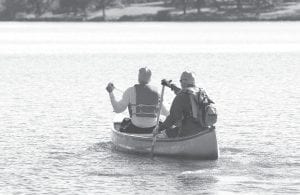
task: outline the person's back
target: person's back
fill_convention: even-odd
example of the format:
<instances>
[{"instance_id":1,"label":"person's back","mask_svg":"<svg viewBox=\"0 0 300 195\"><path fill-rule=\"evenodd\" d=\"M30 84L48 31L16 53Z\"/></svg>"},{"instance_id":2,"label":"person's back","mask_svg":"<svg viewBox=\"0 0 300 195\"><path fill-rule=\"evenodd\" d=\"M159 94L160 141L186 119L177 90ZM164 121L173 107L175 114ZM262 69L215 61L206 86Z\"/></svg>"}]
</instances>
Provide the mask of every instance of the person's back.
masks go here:
<instances>
[{"instance_id":1,"label":"person's back","mask_svg":"<svg viewBox=\"0 0 300 195\"><path fill-rule=\"evenodd\" d=\"M156 118L157 108L159 100L159 94L158 92L153 86L141 84L138 84L134 86L135 95L135 99L133 98L132 97L132 102L130 102L129 107L130 114L131 116L152 118Z\"/></svg>"},{"instance_id":2,"label":"person's back","mask_svg":"<svg viewBox=\"0 0 300 195\"><path fill-rule=\"evenodd\" d=\"M170 112L171 117L167 117L164 123L167 127L171 127L174 123L174 121L181 121L180 128L178 137L179 136L185 136L189 135L196 134L201 128L200 124L195 121L192 117L192 113L191 112L192 110L190 102L189 94L185 92L179 92L174 99L171 107Z\"/></svg>"},{"instance_id":3,"label":"person's back","mask_svg":"<svg viewBox=\"0 0 300 195\"><path fill-rule=\"evenodd\" d=\"M133 124L137 127L143 128L147 128L154 127L156 124L156 120L158 108L159 98L159 94L155 87L154 87L150 85L138 84L128 89L130 90L130 95L128 108L130 116L131 119Z\"/></svg>"},{"instance_id":4,"label":"person's back","mask_svg":"<svg viewBox=\"0 0 300 195\"><path fill-rule=\"evenodd\" d=\"M146 68L141 68L139 71L139 75L138 79L140 83L133 86L134 87L129 87L124 93L122 98L119 102L115 100L112 90L109 89L111 102L115 112L120 113L128 108L131 120L130 125L126 128L126 132L135 133L151 133L156 124L157 112L158 112L159 94L157 89L149 84L151 77L151 71ZM168 113L164 107L162 108L163 114L167 115Z\"/></svg>"},{"instance_id":5,"label":"person's back","mask_svg":"<svg viewBox=\"0 0 300 195\"><path fill-rule=\"evenodd\" d=\"M203 126L197 121L193 115L193 110L197 105L192 105L191 97L201 94L202 96L206 96L205 91L195 86L195 79L192 73L187 72L183 72L180 80L182 89L175 87L177 86L171 86L172 90L177 94L172 103L170 111L170 115L165 120L159 130L167 129L168 136L185 136L195 134L203 129ZM173 130L171 127L176 124L177 128ZM202 102L197 102L200 103Z\"/></svg>"}]
</instances>

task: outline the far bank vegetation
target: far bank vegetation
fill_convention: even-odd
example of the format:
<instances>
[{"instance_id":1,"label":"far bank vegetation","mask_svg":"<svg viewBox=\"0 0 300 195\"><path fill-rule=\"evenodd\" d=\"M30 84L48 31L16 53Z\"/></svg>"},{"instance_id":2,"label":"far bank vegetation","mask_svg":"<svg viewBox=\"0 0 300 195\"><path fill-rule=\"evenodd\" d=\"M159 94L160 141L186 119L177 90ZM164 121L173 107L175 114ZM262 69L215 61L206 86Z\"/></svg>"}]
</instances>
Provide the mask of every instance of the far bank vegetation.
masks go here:
<instances>
[{"instance_id":1,"label":"far bank vegetation","mask_svg":"<svg viewBox=\"0 0 300 195\"><path fill-rule=\"evenodd\" d=\"M228 13L239 15L238 14L250 12L258 16L263 11L276 8L284 3L291 2L297 2L297 0L0 0L0 20L70 20L76 20L80 21L88 20L90 15L94 13L101 13L97 20L107 20L107 10L115 8L124 9L134 5L143 5L140 9L147 9L147 7L156 6L166 8L157 12L154 17L148 17L152 20L167 21L172 19L172 13L176 13L178 18L183 18L188 15L192 15L199 18L205 13L205 10L212 10L216 12L225 14Z\"/></svg>"}]
</instances>

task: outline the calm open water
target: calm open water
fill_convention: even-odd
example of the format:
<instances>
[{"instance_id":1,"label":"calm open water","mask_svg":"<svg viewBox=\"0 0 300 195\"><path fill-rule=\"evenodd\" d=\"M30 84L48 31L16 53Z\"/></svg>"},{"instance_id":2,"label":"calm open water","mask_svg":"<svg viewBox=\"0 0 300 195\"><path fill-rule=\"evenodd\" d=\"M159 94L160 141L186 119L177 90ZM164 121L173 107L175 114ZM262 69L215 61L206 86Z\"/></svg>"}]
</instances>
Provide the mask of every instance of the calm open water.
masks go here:
<instances>
[{"instance_id":1,"label":"calm open water","mask_svg":"<svg viewBox=\"0 0 300 195\"><path fill-rule=\"evenodd\" d=\"M222 194L226 193L249 194L300 194L300 66L300 23L0 23L0 194L189 194ZM220 158L215 161L188 160L157 157L152 160L147 156L120 153L113 149L110 139L110 127L114 116L105 87L110 80L120 89L124 90L136 82L138 69L142 66L148 66L153 72L153 84L160 88L159 83L162 78L172 79L177 84L182 71L189 69L197 73L197 83L206 89L209 95L215 100L219 114L219 120L217 124L217 134L220 150ZM165 95L166 104L170 105L174 96L168 89ZM116 91L118 97L122 94Z\"/></svg>"}]
</instances>

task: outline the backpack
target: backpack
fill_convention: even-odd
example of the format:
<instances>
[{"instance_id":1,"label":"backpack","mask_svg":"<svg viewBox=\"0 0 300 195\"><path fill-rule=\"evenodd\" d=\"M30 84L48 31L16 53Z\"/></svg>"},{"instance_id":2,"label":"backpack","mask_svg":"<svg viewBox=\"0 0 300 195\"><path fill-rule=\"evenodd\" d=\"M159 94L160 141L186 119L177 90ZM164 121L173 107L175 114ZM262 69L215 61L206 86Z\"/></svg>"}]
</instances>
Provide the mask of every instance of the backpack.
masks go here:
<instances>
[{"instance_id":1,"label":"backpack","mask_svg":"<svg viewBox=\"0 0 300 195\"><path fill-rule=\"evenodd\" d=\"M198 92L194 93L189 93L190 100L192 109L192 116L195 121L201 124L202 127L206 127L213 126L217 121L217 112L216 108L212 102L210 102L207 95L203 89L200 89Z\"/></svg>"},{"instance_id":2,"label":"backpack","mask_svg":"<svg viewBox=\"0 0 300 195\"><path fill-rule=\"evenodd\" d=\"M205 126L213 126L217 121L217 111L215 106L211 102L211 104L206 105L204 111L204 122Z\"/></svg>"}]
</instances>

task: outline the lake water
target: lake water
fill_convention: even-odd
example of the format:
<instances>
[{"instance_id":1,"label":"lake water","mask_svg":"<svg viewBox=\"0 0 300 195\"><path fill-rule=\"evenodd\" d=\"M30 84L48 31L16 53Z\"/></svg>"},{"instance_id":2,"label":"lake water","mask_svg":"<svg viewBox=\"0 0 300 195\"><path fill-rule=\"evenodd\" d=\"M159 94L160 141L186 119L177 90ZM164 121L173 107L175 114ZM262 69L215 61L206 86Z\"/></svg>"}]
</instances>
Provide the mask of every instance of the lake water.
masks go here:
<instances>
[{"instance_id":1,"label":"lake water","mask_svg":"<svg viewBox=\"0 0 300 195\"><path fill-rule=\"evenodd\" d=\"M198 194L300 194L300 66L300 23L239 23L0 23L0 194ZM124 90L136 82L138 69L142 66L148 66L153 72L152 83L158 87L162 78L172 79L177 85L181 71L188 69L196 72L198 85L204 87L217 106L219 114L219 120L217 124L217 136L220 149L220 158L215 161L204 161L156 157L152 160L148 157L122 153L114 150L110 138L110 127L114 116L105 87L110 80L120 89ZM175 96L167 89L164 102L169 106ZM116 96L121 97L121 93L116 91Z\"/></svg>"}]
</instances>

